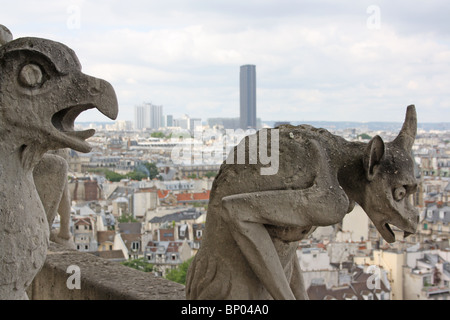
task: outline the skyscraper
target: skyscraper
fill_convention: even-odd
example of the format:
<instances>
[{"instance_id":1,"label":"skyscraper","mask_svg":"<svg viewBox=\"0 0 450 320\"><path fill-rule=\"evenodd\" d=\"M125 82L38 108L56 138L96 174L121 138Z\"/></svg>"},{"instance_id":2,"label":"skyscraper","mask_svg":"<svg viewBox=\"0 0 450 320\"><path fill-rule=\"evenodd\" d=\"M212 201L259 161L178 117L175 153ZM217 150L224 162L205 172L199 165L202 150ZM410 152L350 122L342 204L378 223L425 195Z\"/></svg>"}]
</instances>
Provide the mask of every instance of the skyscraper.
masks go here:
<instances>
[{"instance_id":1,"label":"skyscraper","mask_svg":"<svg viewBox=\"0 0 450 320\"><path fill-rule=\"evenodd\" d=\"M174 126L173 122L174 118L173 120L173 115L166 115L165 118L165 126L168 127L172 127Z\"/></svg>"},{"instance_id":2,"label":"skyscraper","mask_svg":"<svg viewBox=\"0 0 450 320\"><path fill-rule=\"evenodd\" d=\"M256 65L244 65L240 67L240 127L245 130L249 128L257 129L256 112Z\"/></svg>"},{"instance_id":3,"label":"skyscraper","mask_svg":"<svg viewBox=\"0 0 450 320\"><path fill-rule=\"evenodd\" d=\"M158 106L159 105L148 104L150 112L149 111L150 117L150 129L154 129L156 130L162 127L163 113L163 107L162 105Z\"/></svg>"},{"instance_id":4,"label":"skyscraper","mask_svg":"<svg viewBox=\"0 0 450 320\"><path fill-rule=\"evenodd\" d=\"M142 105L135 106L135 127L137 130L148 129L154 129L156 130L162 127L163 113L163 106L159 106L149 103L145 103Z\"/></svg>"},{"instance_id":5,"label":"skyscraper","mask_svg":"<svg viewBox=\"0 0 450 320\"><path fill-rule=\"evenodd\" d=\"M149 119L148 108L145 107L145 105L139 105L135 106L135 112L134 114L135 118L135 122L134 122L136 131L137 130L142 130L149 127Z\"/></svg>"}]
</instances>

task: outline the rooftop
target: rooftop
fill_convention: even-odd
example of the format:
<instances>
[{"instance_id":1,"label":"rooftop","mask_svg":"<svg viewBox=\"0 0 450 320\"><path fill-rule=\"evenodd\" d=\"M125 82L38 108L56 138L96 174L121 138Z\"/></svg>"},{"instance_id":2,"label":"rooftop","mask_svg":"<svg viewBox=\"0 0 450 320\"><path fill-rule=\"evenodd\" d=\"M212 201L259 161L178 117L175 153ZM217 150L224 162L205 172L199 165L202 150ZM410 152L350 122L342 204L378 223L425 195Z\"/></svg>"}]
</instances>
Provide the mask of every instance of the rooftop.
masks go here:
<instances>
[{"instance_id":1,"label":"rooftop","mask_svg":"<svg viewBox=\"0 0 450 320\"><path fill-rule=\"evenodd\" d=\"M162 216L163 217L156 217L152 218L149 222L152 223L156 223L173 222L171 221L179 222L183 220L194 220L198 218L202 215L202 212L198 211L194 208L190 208L190 209Z\"/></svg>"}]
</instances>

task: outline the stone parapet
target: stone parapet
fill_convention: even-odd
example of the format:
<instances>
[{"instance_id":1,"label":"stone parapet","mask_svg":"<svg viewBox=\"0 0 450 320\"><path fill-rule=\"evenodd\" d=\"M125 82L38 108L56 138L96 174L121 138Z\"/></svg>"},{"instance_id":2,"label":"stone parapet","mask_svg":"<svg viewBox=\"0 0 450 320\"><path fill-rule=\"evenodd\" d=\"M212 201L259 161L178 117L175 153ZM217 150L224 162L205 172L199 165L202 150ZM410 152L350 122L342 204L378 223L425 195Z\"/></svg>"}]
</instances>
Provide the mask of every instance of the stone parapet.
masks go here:
<instances>
[{"instance_id":1,"label":"stone parapet","mask_svg":"<svg viewBox=\"0 0 450 320\"><path fill-rule=\"evenodd\" d=\"M28 289L28 297L33 300L185 300L184 286L166 279L156 277L152 274L144 272L124 266L116 262L112 262L89 253L85 253L74 250L68 249L58 244L51 242L49 247L45 264Z\"/></svg>"}]
</instances>

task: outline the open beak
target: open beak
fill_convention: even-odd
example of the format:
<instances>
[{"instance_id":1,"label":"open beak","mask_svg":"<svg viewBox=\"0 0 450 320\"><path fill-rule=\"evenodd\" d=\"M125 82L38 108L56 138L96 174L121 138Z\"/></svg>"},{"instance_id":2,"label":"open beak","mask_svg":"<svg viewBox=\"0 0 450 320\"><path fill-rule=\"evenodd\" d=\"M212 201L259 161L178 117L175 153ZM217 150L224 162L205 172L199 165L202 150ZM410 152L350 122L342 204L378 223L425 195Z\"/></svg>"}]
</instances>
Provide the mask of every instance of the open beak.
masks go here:
<instances>
[{"instance_id":1,"label":"open beak","mask_svg":"<svg viewBox=\"0 0 450 320\"><path fill-rule=\"evenodd\" d=\"M96 108L104 115L113 120L117 118L118 112L118 104L115 92L111 84L103 80L84 75L87 79L88 83L81 98L82 99L77 99L80 103L72 105L57 112L53 115L51 121L53 125L62 135L69 147L80 152L89 152L91 149L90 143L84 141L96 134L94 129L79 131L74 131L74 124L77 117L83 112L90 109Z\"/></svg>"},{"instance_id":2,"label":"open beak","mask_svg":"<svg viewBox=\"0 0 450 320\"><path fill-rule=\"evenodd\" d=\"M406 217L401 216L397 213L390 218L390 219L379 222L374 222L377 229L381 235L387 243L392 243L396 241L395 235L391 227L392 224L403 231L403 238L405 238L412 234L416 232L418 221L418 214L416 208L408 208Z\"/></svg>"}]
</instances>

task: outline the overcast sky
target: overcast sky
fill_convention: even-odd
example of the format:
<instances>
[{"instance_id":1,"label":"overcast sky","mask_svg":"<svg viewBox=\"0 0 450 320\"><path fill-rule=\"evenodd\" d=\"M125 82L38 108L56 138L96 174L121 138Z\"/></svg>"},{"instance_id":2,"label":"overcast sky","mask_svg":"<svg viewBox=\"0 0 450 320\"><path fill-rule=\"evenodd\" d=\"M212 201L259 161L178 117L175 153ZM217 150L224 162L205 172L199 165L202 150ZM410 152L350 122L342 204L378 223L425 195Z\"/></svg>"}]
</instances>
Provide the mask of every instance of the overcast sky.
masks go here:
<instances>
[{"instance_id":1,"label":"overcast sky","mask_svg":"<svg viewBox=\"0 0 450 320\"><path fill-rule=\"evenodd\" d=\"M257 114L263 121L272 120L308 121L319 120L342 121L403 121L406 105L415 104L418 112L419 122L450 122L450 0L406 1L346 1L228 0L224 1L204 0L163 0L29 1L1 1L0 22L12 31L14 38L30 36L47 38L64 43L75 50L83 66L83 72L109 81L115 89L119 102L119 120L134 120L134 106L146 102L164 106L164 113L179 117L184 114L205 120L209 117L239 117L239 67L244 64L256 64L257 80ZM109 120L98 112L90 111L79 116L78 121L100 121Z\"/></svg>"}]
</instances>

